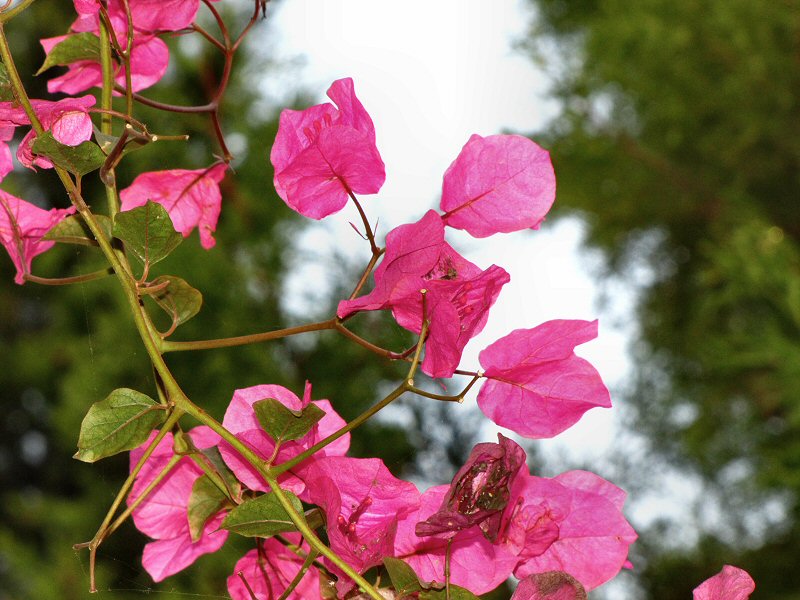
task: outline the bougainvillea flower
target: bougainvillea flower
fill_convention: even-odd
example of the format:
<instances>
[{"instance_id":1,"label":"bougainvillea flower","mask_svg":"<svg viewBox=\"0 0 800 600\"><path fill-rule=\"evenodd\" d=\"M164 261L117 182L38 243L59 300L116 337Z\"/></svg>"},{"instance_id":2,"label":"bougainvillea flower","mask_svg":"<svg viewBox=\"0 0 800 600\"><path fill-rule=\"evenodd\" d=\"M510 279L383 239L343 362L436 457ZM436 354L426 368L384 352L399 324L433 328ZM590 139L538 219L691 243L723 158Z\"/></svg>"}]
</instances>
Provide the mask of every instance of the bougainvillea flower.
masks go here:
<instances>
[{"instance_id":1,"label":"bougainvillea flower","mask_svg":"<svg viewBox=\"0 0 800 600\"><path fill-rule=\"evenodd\" d=\"M458 367L464 348L469 341L483 329L488 319L489 310L496 300L503 286L511 280L509 274L500 267L493 265L475 277L463 282L442 280L429 282L427 296L428 317L431 323L425 346L425 355L421 366L421 370L432 377L450 377Z\"/></svg>"},{"instance_id":2,"label":"bougainvillea flower","mask_svg":"<svg viewBox=\"0 0 800 600\"><path fill-rule=\"evenodd\" d=\"M227 578L227 590L233 600L249 600L253 598L247 588L249 586L257 600L271 600L280 598L301 568L304 560L273 538L264 539L260 550L252 549L236 563L232 575ZM313 600L321 598L319 572L316 567L311 566L298 585L288 596L286 600ZM287 538L294 543L301 541L298 534L283 534ZM307 544L303 550L308 550ZM247 586L241 579L246 580Z\"/></svg>"},{"instance_id":3,"label":"bougainvillea flower","mask_svg":"<svg viewBox=\"0 0 800 600\"><path fill-rule=\"evenodd\" d=\"M555 571L533 574L520 581L510 600L587 600L586 591L580 583L567 573Z\"/></svg>"},{"instance_id":4,"label":"bougainvillea flower","mask_svg":"<svg viewBox=\"0 0 800 600\"><path fill-rule=\"evenodd\" d=\"M96 101L93 96L88 95L78 98L66 98L56 102L36 99L30 102L43 128L51 133L58 142L70 146L75 146L91 138L93 129L88 110ZM0 145L5 146L7 141L11 139L15 126L30 125L30 120L24 109L19 105L12 102L0 102ZM33 155L31 147L37 135L31 129L21 142L16 155L21 163L30 168L37 166L45 168L52 168L52 162L46 157ZM3 168L9 166L4 163Z\"/></svg>"},{"instance_id":5,"label":"bougainvillea flower","mask_svg":"<svg viewBox=\"0 0 800 600\"><path fill-rule=\"evenodd\" d=\"M87 95L79 98L67 98L54 102L39 100L32 100L33 108L43 128L51 133L56 141L67 146L76 146L91 138L93 131L92 120L87 110L95 104L94 96ZM37 166L44 168L52 168L53 164L48 158L33 154L32 146L37 134L31 129L22 140L17 152L18 160L24 165L30 168Z\"/></svg>"},{"instance_id":6,"label":"bougainvillea flower","mask_svg":"<svg viewBox=\"0 0 800 600\"><path fill-rule=\"evenodd\" d=\"M422 289L427 290L426 303L426 316L431 321L422 370L433 377L450 377L457 367L463 350L468 341L482 330L488 317L488 310L495 301L502 287L510 278L504 270L494 265L484 271L458 254L444 239L444 226L439 215L431 209L418 222L400 226L388 233L386 240L386 251L381 263L374 272L375 287L365 296L340 302L337 309L338 316L344 318L357 311L390 309L399 325L415 333L421 332L423 316Z\"/></svg>"},{"instance_id":7,"label":"bougainvillea flower","mask_svg":"<svg viewBox=\"0 0 800 600\"><path fill-rule=\"evenodd\" d=\"M169 50L164 41L152 34L142 34L134 37L131 53L131 90L137 92L152 86L164 76L169 62ZM98 61L80 60L69 64L65 73L48 81L47 88L50 93L76 94L92 87L102 86L102 72ZM46 54L50 53L53 47L68 37L59 36L40 40ZM126 86L125 68L118 64L115 69L115 81L118 85ZM123 35L119 38L124 42L128 39Z\"/></svg>"},{"instance_id":8,"label":"bougainvillea flower","mask_svg":"<svg viewBox=\"0 0 800 600\"><path fill-rule=\"evenodd\" d=\"M503 544L494 544L488 540L478 525L459 531L453 536L433 536L419 537L416 533L417 523L426 521L440 509L450 488L444 485L428 489L420 498L420 508L398 523L394 555L408 563L419 577L421 581L445 584L445 568L448 540L450 544L450 583L469 589L479 595L489 592L508 579L519 558Z\"/></svg>"},{"instance_id":9,"label":"bougainvillea flower","mask_svg":"<svg viewBox=\"0 0 800 600\"><path fill-rule=\"evenodd\" d=\"M591 364L574 354L574 347L597 337L597 321L553 320L532 329L519 329L496 341L481 352L479 357L486 379L478 395L478 405L487 416L496 423L528 438L546 438L555 436L577 422L585 411L595 407L611 407L610 395L599 374Z\"/></svg>"},{"instance_id":10,"label":"bougainvillea flower","mask_svg":"<svg viewBox=\"0 0 800 600\"><path fill-rule=\"evenodd\" d=\"M505 516L510 520L503 540L506 547L518 556L519 562L514 571L515 576L522 578L532 574L550 571L563 571L573 576L589 591L614 577L627 562L628 548L638 537L621 512L625 496L624 491L594 474L583 471L571 471L551 479L532 476L523 471L515 480L511 490L511 500Z\"/></svg>"},{"instance_id":11,"label":"bougainvillea flower","mask_svg":"<svg viewBox=\"0 0 800 600\"><path fill-rule=\"evenodd\" d=\"M755 588L755 584L748 572L733 566L725 565L721 572L705 581L693 590L693 600L747 600Z\"/></svg>"},{"instance_id":12,"label":"bougainvillea flower","mask_svg":"<svg viewBox=\"0 0 800 600\"><path fill-rule=\"evenodd\" d=\"M75 208L44 210L26 201L0 190L0 242L6 248L17 270L15 282L20 285L24 283L26 274L30 273L33 258L51 248L55 242L41 240L43 236L53 227L62 220L75 212Z\"/></svg>"},{"instance_id":13,"label":"bougainvillea flower","mask_svg":"<svg viewBox=\"0 0 800 600\"><path fill-rule=\"evenodd\" d=\"M480 443L474 447L467 461L455 475L439 510L425 520L416 525L416 535L425 536L446 533L451 534L477 525L489 541L496 542L501 524L502 515L509 501L509 492L512 481L525 463L526 457L524 450L512 440L499 434L499 443Z\"/></svg>"},{"instance_id":14,"label":"bougainvillea flower","mask_svg":"<svg viewBox=\"0 0 800 600\"><path fill-rule=\"evenodd\" d=\"M121 209L125 211L144 205L149 200L159 203L167 210L176 230L186 237L197 226L203 248L208 249L212 248L216 242L212 235L216 228L221 208L221 195L219 187L227 168L226 164L217 164L205 169L195 170L177 169L142 173L136 177L130 186L120 192Z\"/></svg>"},{"instance_id":15,"label":"bougainvillea flower","mask_svg":"<svg viewBox=\"0 0 800 600\"><path fill-rule=\"evenodd\" d=\"M190 565L201 555L217 551L227 539L227 531L219 529L225 513L219 512L207 521L198 539L193 541L188 520L188 504L195 481L203 475L203 471L188 457L184 456L132 513L136 528L155 540L145 545L142 562L144 568L156 582L180 571ZM130 505L156 477L173 456L172 446L173 442L172 434L167 434L139 472L127 501ZM220 437L204 425L188 432L193 444L200 449L210 448L219 442ZM140 459L150 440L130 453L131 470Z\"/></svg>"},{"instance_id":16,"label":"bougainvillea flower","mask_svg":"<svg viewBox=\"0 0 800 600\"><path fill-rule=\"evenodd\" d=\"M497 135L486 137L473 135L444 174L441 207L445 224L458 229L463 229L475 237L482 238L500 232L509 232L538 227L551 207L555 198L556 180L549 153L527 138L516 135Z\"/></svg>"},{"instance_id":17,"label":"bougainvillea flower","mask_svg":"<svg viewBox=\"0 0 800 600\"><path fill-rule=\"evenodd\" d=\"M223 419L223 426L265 460L269 459L274 452L275 442L262 428L252 407L255 402L269 398L275 399L291 410L300 411L311 402L311 386L307 383L302 401L289 390L279 385L259 385L235 391ZM284 442L274 460L277 465L295 456L341 428L347 423L336 412L328 400L317 400L312 403L325 412L321 420L315 424L307 434L299 440ZM255 468L243 458L227 442L222 442L219 447L224 461L242 483L253 491L270 491L269 487ZM299 495L305 490L305 484L298 474L306 465L302 464L280 476L278 480L282 487ZM307 463L324 456L342 456L349 450L350 433L344 435L318 452Z\"/></svg>"},{"instance_id":18,"label":"bougainvillea flower","mask_svg":"<svg viewBox=\"0 0 800 600\"><path fill-rule=\"evenodd\" d=\"M317 505L324 511L328 525L327 532L331 549L360 573L382 562L383 557L392 556L398 521L418 509L420 494L414 484L395 478L380 459L360 459L338 456L322 458L310 464L304 474L307 488L304 500ZM333 565L331 569L340 578L337 584L338 593L343 594L355 584Z\"/></svg>"},{"instance_id":19,"label":"bougainvillea flower","mask_svg":"<svg viewBox=\"0 0 800 600\"><path fill-rule=\"evenodd\" d=\"M274 183L277 192L290 208L307 217L321 219L340 210L345 206L350 192L365 194L377 194L385 180L385 167L376 146L374 126L370 117L356 96L352 79L348 78L334 81L327 93L336 106L328 103L313 106L303 111L285 110L280 114L279 129L269 157L275 170Z\"/></svg>"}]
</instances>

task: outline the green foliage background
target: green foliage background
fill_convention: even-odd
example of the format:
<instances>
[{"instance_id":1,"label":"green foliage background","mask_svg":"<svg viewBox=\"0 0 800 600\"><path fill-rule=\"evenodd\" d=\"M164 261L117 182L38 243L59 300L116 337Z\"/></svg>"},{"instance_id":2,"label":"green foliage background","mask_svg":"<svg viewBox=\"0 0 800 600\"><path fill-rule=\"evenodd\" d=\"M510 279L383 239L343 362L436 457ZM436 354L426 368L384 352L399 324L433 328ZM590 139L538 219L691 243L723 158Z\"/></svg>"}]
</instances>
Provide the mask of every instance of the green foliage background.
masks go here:
<instances>
[{"instance_id":1,"label":"green foliage background","mask_svg":"<svg viewBox=\"0 0 800 600\"><path fill-rule=\"evenodd\" d=\"M697 545L680 538L675 523L659 521L639 538L636 561L643 597L665 600L691 597L691 588L729 562L750 570L757 583L757 599L800 599L800 524L800 132L800 4L795 0L534 0L540 16L526 47L555 77L565 113L546 131L559 179L558 204L582 215L588 224L588 245L602 250L609 275L624 279L639 290L637 317L640 336L632 349L635 374L620 405L635 412L630 426L653 442L648 456L636 456L621 448L628 471L627 488L637 489L658 460L702 479L705 497L719 498L721 524L708 523L687 503L684 522L702 529Z\"/></svg>"}]
</instances>

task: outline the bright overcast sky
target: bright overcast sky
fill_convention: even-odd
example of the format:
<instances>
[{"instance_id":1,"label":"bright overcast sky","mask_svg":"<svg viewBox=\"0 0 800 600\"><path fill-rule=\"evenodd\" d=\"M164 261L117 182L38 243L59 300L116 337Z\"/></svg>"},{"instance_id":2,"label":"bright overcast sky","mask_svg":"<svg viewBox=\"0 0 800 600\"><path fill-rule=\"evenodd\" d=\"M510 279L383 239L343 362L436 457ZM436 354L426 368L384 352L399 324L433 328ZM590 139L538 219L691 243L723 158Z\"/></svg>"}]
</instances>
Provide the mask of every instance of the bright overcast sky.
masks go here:
<instances>
[{"instance_id":1,"label":"bright overcast sky","mask_svg":"<svg viewBox=\"0 0 800 600\"><path fill-rule=\"evenodd\" d=\"M546 98L548 81L526 56L513 48L514 41L524 36L532 14L524 0L408 0L401 2L366 0L286 0L270 7L272 28L269 32L271 58L301 65L264 84L271 96L303 89L326 101L325 92L332 81L345 76L354 78L356 92L375 123L378 147L387 166L387 181L379 195L362 199L371 219L380 218L380 238L392 227L419 219L427 209L437 207L443 173L472 133L490 135L507 131L526 133L543 127L559 108ZM567 219L556 225L546 222L539 231L495 236L481 241L448 229L448 241L483 269L496 262L510 273L513 281L505 286L484 332L469 345L462 361L463 368L478 368L477 355L482 348L515 328L528 328L552 318L596 319L596 289L590 277L592 261L577 251L582 236L579 222ZM614 435L614 411L595 409L555 442L543 442L577 457L594 456L609 446ZM601 318L600 338L578 351L595 364L611 387L626 374L625 336ZM359 222L355 212L344 211L310 229L302 244L317 251L335 247L342 250L343 239L354 257L368 256L366 244L351 230L348 221ZM297 277L290 285L309 291L308 277Z\"/></svg>"}]
</instances>

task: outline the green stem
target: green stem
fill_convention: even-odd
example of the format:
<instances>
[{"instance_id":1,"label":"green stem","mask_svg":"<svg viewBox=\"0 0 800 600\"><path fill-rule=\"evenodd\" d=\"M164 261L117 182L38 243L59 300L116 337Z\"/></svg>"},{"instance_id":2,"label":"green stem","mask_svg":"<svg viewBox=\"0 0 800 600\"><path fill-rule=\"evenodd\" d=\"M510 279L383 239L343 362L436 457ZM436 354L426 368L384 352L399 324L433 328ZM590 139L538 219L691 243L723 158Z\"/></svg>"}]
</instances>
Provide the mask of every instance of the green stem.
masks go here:
<instances>
[{"instance_id":1,"label":"green stem","mask_svg":"<svg viewBox=\"0 0 800 600\"><path fill-rule=\"evenodd\" d=\"M92 539L88 542L73 545L73 549L89 548L90 556L90 589L92 593L96 592L95 567L96 552L108 534L108 528L114 515L123 501L133 484L136 477L157 446L178 421L182 415L181 411L175 410L167 419L159 432L146 448L142 456L133 468L117 494L103 521Z\"/></svg>"},{"instance_id":2,"label":"green stem","mask_svg":"<svg viewBox=\"0 0 800 600\"><path fill-rule=\"evenodd\" d=\"M414 376L419 365L422 350L426 341L430 323L426 316L427 305L426 301L427 295L427 290L424 289L420 291L422 298L422 324L415 351L411 363L407 377L407 386L414 386Z\"/></svg>"},{"instance_id":3,"label":"green stem","mask_svg":"<svg viewBox=\"0 0 800 600\"><path fill-rule=\"evenodd\" d=\"M110 536L132 513L152 492L159 483L167 476L183 457L179 455L173 455L164 467L153 480L119 516L114 521L106 530L104 537Z\"/></svg>"},{"instance_id":4,"label":"green stem","mask_svg":"<svg viewBox=\"0 0 800 600\"><path fill-rule=\"evenodd\" d=\"M109 275L113 274L113 270L109 268L82 275L60 278L49 278L41 277L30 274L24 274L25 280L44 285L55 286L86 282L103 278Z\"/></svg>"},{"instance_id":5,"label":"green stem","mask_svg":"<svg viewBox=\"0 0 800 600\"><path fill-rule=\"evenodd\" d=\"M163 353L180 351L199 350L230 347L250 344L279 339L303 333L332 329L336 328L335 319L266 332L219 339L193 341L165 341L161 343L161 349Z\"/></svg>"},{"instance_id":6,"label":"green stem","mask_svg":"<svg viewBox=\"0 0 800 600\"><path fill-rule=\"evenodd\" d=\"M0 56L6 68L13 91L16 99L22 106L31 123L33 129L37 135L41 135L44 130L33 108L29 98L25 90L14 61L13 60L5 33L3 23L8 19L2 18L15 11L13 9L7 13L0 13Z\"/></svg>"},{"instance_id":7,"label":"green stem","mask_svg":"<svg viewBox=\"0 0 800 600\"><path fill-rule=\"evenodd\" d=\"M408 383L406 380L388 395L379 402L335 432L296 456L282 463L271 468L271 474L275 477L296 466L320 450L362 424L382 409L399 397L408 390Z\"/></svg>"},{"instance_id":8,"label":"green stem","mask_svg":"<svg viewBox=\"0 0 800 600\"><path fill-rule=\"evenodd\" d=\"M465 387L462 391L455 395L446 395L433 393L413 386L409 387L408 391L424 397L436 400L462 403L465 396L474 385L480 378L479 376L475 376Z\"/></svg>"},{"instance_id":9,"label":"green stem","mask_svg":"<svg viewBox=\"0 0 800 600\"><path fill-rule=\"evenodd\" d=\"M406 358L405 353L399 353L388 350L378 346L361 337L347 328L341 321L335 320L332 328L347 338L370 351L385 358L392 360L402 360Z\"/></svg>"},{"instance_id":10,"label":"green stem","mask_svg":"<svg viewBox=\"0 0 800 600\"><path fill-rule=\"evenodd\" d=\"M236 494L229 487L210 461L201 451L198 450L188 455L198 466L211 481L234 505L242 501L236 498Z\"/></svg>"},{"instance_id":11,"label":"green stem","mask_svg":"<svg viewBox=\"0 0 800 600\"><path fill-rule=\"evenodd\" d=\"M105 20L99 18L100 58L100 63L103 81L100 100L100 108L107 110L112 110L114 78L114 67L112 57L112 51L110 39L110 33ZM102 133L108 135L112 135L112 114L104 112L101 117L101 124L100 128Z\"/></svg>"},{"instance_id":12,"label":"green stem","mask_svg":"<svg viewBox=\"0 0 800 600\"><path fill-rule=\"evenodd\" d=\"M279 600L286 600L293 591L294 591L308 571L310 567L319 554L317 552L312 550L307 556L301 568L293 579L278 599Z\"/></svg>"},{"instance_id":13,"label":"green stem","mask_svg":"<svg viewBox=\"0 0 800 600\"><path fill-rule=\"evenodd\" d=\"M375 600L385 600L359 573L333 551L324 544L310 528L305 521L302 515L298 513L275 480L271 478L265 479L288 515L303 537L315 551L327 558L356 583L362 591Z\"/></svg>"}]
</instances>

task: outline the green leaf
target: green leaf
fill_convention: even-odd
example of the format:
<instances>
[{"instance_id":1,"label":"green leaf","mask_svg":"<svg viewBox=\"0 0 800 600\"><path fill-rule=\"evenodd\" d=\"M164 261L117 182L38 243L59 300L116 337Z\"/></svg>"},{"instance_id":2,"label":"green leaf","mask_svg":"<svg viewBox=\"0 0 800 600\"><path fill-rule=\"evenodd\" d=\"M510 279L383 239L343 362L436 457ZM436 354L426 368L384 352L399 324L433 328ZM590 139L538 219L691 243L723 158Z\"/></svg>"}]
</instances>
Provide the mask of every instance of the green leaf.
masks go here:
<instances>
[{"instance_id":1,"label":"green leaf","mask_svg":"<svg viewBox=\"0 0 800 600\"><path fill-rule=\"evenodd\" d=\"M400 598L421 591L425 589L412 567L400 559L391 557L385 557L383 562L395 590Z\"/></svg>"},{"instance_id":2,"label":"green leaf","mask_svg":"<svg viewBox=\"0 0 800 600\"><path fill-rule=\"evenodd\" d=\"M144 264L148 267L167 257L182 241L183 237L175 230L169 215L163 206L148 199L146 204L128 211L117 213L114 220L113 235L126 243L126 248L130 251Z\"/></svg>"},{"instance_id":3,"label":"green leaf","mask_svg":"<svg viewBox=\"0 0 800 600\"><path fill-rule=\"evenodd\" d=\"M275 398L268 398L254 403L253 408L256 416L263 429L277 442L295 440L301 438L325 415L324 411L314 404L309 404L301 411L292 411Z\"/></svg>"},{"instance_id":4,"label":"green leaf","mask_svg":"<svg viewBox=\"0 0 800 600\"><path fill-rule=\"evenodd\" d=\"M50 132L45 132L35 138L32 145L32 151L36 154L47 157L56 165L78 176L82 176L100 168L103 164L106 157L95 142L85 141L75 147L62 144L56 140Z\"/></svg>"},{"instance_id":5,"label":"green leaf","mask_svg":"<svg viewBox=\"0 0 800 600\"><path fill-rule=\"evenodd\" d=\"M197 314L201 309L203 300L201 292L191 286L183 279L173 276L161 276L150 282L154 287L169 282L166 287L152 295L157 304L170 315L173 321L173 328L187 321Z\"/></svg>"},{"instance_id":6,"label":"green leaf","mask_svg":"<svg viewBox=\"0 0 800 600\"><path fill-rule=\"evenodd\" d=\"M282 532L296 531L296 527L274 493L269 493L243 503L232 510L222 523L221 528L234 532L247 537L260 537L267 538ZM302 505L299 499L292 493L284 491L294 508L299 514L303 513Z\"/></svg>"},{"instance_id":7,"label":"green leaf","mask_svg":"<svg viewBox=\"0 0 800 600\"><path fill-rule=\"evenodd\" d=\"M82 421L78 443L78 451L73 458L90 463L105 457L135 448L145 442L153 429L163 422L165 415L162 406L146 395L132 389L122 388L113 391L107 398L92 405Z\"/></svg>"},{"instance_id":8,"label":"green leaf","mask_svg":"<svg viewBox=\"0 0 800 600\"><path fill-rule=\"evenodd\" d=\"M449 596L450 600L480 600L477 596L468 590L464 588L454 585L450 585ZM427 590L420 592L419 597L418 595L419 600L446 600L448 597L445 589L439 590Z\"/></svg>"},{"instance_id":9,"label":"green leaf","mask_svg":"<svg viewBox=\"0 0 800 600\"><path fill-rule=\"evenodd\" d=\"M217 473L221 476L229 491L234 498L238 498L241 492L241 484L233 473L224 461L217 446L204 449L200 449L200 452L210 461Z\"/></svg>"},{"instance_id":10,"label":"green leaf","mask_svg":"<svg viewBox=\"0 0 800 600\"><path fill-rule=\"evenodd\" d=\"M195 480L188 502L187 513L192 542L197 542L200 538L207 522L223 508L227 501L226 496L206 474Z\"/></svg>"},{"instance_id":11,"label":"green leaf","mask_svg":"<svg viewBox=\"0 0 800 600\"><path fill-rule=\"evenodd\" d=\"M96 62L100 62L100 47L99 38L95 35L87 32L70 35L54 46L48 54L41 68L34 75L38 75L54 66L65 66L81 60L91 60Z\"/></svg>"},{"instance_id":12,"label":"green leaf","mask_svg":"<svg viewBox=\"0 0 800 600\"><path fill-rule=\"evenodd\" d=\"M0 62L0 101L15 101L15 97L12 85L11 84L7 69L4 63Z\"/></svg>"},{"instance_id":13,"label":"green leaf","mask_svg":"<svg viewBox=\"0 0 800 600\"><path fill-rule=\"evenodd\" d=\"M98 244L93 234L86 223L80 215L72 215L61 221L48 231L48 233L41 239L55 242L97 246ZM94 215L109 240L112 236L112 223L110 218L104 215Z\"/></svg>"}]
</instances>

